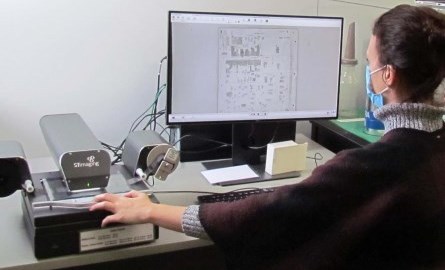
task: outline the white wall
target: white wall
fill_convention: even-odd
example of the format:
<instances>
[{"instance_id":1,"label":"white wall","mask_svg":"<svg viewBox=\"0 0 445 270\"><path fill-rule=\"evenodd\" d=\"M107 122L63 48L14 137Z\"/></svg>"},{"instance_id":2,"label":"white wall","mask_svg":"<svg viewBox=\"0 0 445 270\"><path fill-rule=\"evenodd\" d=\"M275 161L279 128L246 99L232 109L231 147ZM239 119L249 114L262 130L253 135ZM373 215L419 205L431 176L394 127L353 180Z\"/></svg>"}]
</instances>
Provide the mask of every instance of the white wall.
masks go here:
<instances>
[{"instance_id":1,"label":"white wall","mask_svg":"<svg viewBox=\"0 0 445 270\"><path fill-rule=\"evenodd\" d=\"M152 101L156 86L156 77L160 59L167 54L167 11L172 9L177 10L198 10L266 13L316 14L316 3L312 0L291 1L287 0L245 0L241 1L177 0L151 1L145 0L0 0L0 139L15 139L22 143L28 157L47 156L48 152L38 125L40 117L46 114L76 112L80 114L100 140L116 145L125 137L132 122Z\"/></svg>"},{"instance_id":2,"label":"white wall","mask_svg":"<svg viewBox=\"0 0 445 270\"><path fill-rule=\"evenodd\" d=\"M228 0L222 1L200 0L168 0L160 1L138 0L0 0L0 139L12 139L20 141L23 145L28 158L47 156L48 152L38 122L42 115L49 114L76 112L81 115L99 139L114 145L124 139L133 120L151 104L154 96L159 61L167 52L167 10L190 10L253 13L319 15L339 15L347 9L351 16L360 14L372 18L380 12L371 12L372 8L360 9L360 13L354 13L359 7L346 3L341 3L330 0ZM393 3L401 1L362 1L364 3L369 2L390 7ZM361 35L358 48L362 50L367 42ZM162 105L166 98L161 98Z\"/></svg>"},{"instance_id":3,"label":"white wall","mask_svg":"<svg viewBox=\"0 0 445 270\"><path fill-rule=\"evenodd\" d=\"M356 89L355 108L363 108L363 118L364 112L366 94L364 72L365 74L365 67L367 63L366 58L366 52L373 25L376 18L391 8L399 4L413 4L415 0L357 0L353 1L347 0L319 0L318 15L325 16L339 16L344 17L344 38L343 47L345 46L347 37L349 24L355 21L355 49L356 47L355 55L358 62L357 66L355 68L355 74L358 84ZM340 89L340 94L342 94L342 89ZM350 94L349 92L345 94Z\"/></svg>"}]
</instances>

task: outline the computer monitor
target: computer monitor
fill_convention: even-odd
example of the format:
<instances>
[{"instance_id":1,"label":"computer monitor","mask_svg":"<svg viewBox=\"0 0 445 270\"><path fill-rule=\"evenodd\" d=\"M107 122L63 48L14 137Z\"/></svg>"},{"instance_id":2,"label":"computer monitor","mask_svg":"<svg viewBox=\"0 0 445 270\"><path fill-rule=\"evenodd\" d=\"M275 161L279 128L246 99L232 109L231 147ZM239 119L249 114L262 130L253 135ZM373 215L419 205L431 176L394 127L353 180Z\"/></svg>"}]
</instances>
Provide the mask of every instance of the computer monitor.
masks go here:
<instances>
[{"instance_id":1,"label":"computer monitor","mask_svg":"<svg viewBox=\"0 0 445 270\"><path fill-rule=\"evenodd\" d=\"M248 137L258 131L259 142L266 144L270 140L275 140L287 131L279 131L281 125L289 129L289 123L294 126L286 136L295 137L295 120L332 119L338 116L338 108L343 17L321 17L194 12L169 11L167 96L167 124L188 127L192 126L196 129L212 127L217 134L220 125L233 125L232 134L227 135L232 139L232 155L236 156L236 152L245 147L248 153L260 146L242 146L252 140ZM254 151L254 156L265 152L265 146L262 151ZM259 159L254 159L246 163L255 163Z\"/></svg>"}]
</instances>

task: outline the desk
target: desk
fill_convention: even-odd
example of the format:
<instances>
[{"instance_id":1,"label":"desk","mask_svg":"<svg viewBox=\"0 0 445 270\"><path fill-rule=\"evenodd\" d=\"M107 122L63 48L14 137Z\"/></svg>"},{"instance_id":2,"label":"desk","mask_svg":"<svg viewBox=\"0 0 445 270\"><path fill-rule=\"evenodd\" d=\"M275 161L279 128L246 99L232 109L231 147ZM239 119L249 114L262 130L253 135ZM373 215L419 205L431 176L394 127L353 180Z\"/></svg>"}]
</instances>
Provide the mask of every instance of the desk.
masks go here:
<instances>
[{"instance_id":1,"label":"desk","mask_svg":"<svg viewBox=\"0 0 445 270\"><path fill-rule=\"evenodd\" d=\"M312 124L311 133L311 139L327 148L335 153L345 149L361 147L379 140L381 136L365 134L364 122L359 120L350 122L346 121L344 122L336 120L315 120L309 122Z\"/></svg>"},{"instance_id":2,"label":"desk","mask_svg":"<svg viewBox=\"0 0 445 270\"><path fill-rule=\"evenodd\" d=\"M200 253L206 250L211 250L207 253L217 258L207 258L207 261L222 265L222 257L213 247L212 242L187 236L183 234L160 228L159 237L155 242L149 244L103 251L38 260L34 256L30 241L28 238L23 219L20 203L21 193L17 192L7 198L0 198L0 207L3 211L0 226L0 238L2 242L0 246L0 269L31 269L36 270L41 269L74 268L94 269L109 268L115 264L128 268L128 262L137 261L146 268L153 267L152 269L179 269L178 265L173 267L174 262L181 263L176 256L167 261L166 257L156 265L143 262L144 258L148 259L188 250L197 251L189 253L195 256L195 260L187 254L185 260L198 265L192 269L209 269L209 267L200 265L201 260L205 259L206 253ZM234 189L246 187L271 187L300 182L310 175L315 166L314 160L307 159L307 170L298 178L278 180L225 187L217 186L211 186L200 173L204 168L200 162L181 163L174 173L165 182L156 181L153 191L167 191L184 190L226 192ZM161 203L180 205L190 205L196 202L196 194L188 193L181 193L177 194L155 194ZM320 164L333 157L333 153L301 134L296 134L296 143L308 142L308 156L314 156L316 152L322 154L324 160L317 162ZM48 159L29 160L32 173L37 173L55 169L55 164L48 164ZM181 264L180 268L188 268ZM99 263L106 266L101 268Z\"/></svg>"}]
</instances>

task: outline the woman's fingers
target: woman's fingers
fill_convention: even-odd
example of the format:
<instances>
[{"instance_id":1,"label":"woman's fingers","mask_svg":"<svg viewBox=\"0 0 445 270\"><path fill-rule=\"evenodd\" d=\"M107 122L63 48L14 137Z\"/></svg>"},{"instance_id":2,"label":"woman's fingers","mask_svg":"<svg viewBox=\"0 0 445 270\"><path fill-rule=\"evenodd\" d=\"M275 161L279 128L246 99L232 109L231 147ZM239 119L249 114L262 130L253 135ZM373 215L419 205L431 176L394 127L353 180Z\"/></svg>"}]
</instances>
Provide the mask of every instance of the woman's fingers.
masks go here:
<instances>
[{"instance_id":1,"label":"woman's fingers","mask_svg":"<svg viewBox=\"0 0 445 270\"><path fill-rule=\"evenodd\" d=\"M107 201L101 201L92 205L89 209L90 211L103 210L114 213L115 211L116 213L115 205L114 203Z\"/></svg>"},{"instance_id":2,"label":"woman's fingers","mask_svg":"<svg viewBox=\"0 0 445 270\"><path fill-rule=\"evenodd\" d=\"M110 215L106 217L102 220L101 227L105 227L109 224L113 223L117 223L120 222L120 219L118 215L116 214L112 214L114 215Z\"/></svg>"},{"instance_id":3,"label":"woman's fingers","mask_svg":"<svg viewBox=\"0 0 445 270\"><path fill-rule=\"evenodd\" d=\"M116 202L118 200L120 196L115 194L109 193L106 193L102 194L95 196L95 201L98 202L107 201L112 202Z\"/></svg>"},{"instance_id":4,"label":"woman's fingers","mask_svg":"<svg viewBox=\"0 0 445 270\"><path fill-rule=\"evenodd\" d=\"M146 195L144 193L133 190L131 190L131 191L125 194L124 196L130 198L134 198L138 197L142 195Z\"/></svg>"}]
</instances>

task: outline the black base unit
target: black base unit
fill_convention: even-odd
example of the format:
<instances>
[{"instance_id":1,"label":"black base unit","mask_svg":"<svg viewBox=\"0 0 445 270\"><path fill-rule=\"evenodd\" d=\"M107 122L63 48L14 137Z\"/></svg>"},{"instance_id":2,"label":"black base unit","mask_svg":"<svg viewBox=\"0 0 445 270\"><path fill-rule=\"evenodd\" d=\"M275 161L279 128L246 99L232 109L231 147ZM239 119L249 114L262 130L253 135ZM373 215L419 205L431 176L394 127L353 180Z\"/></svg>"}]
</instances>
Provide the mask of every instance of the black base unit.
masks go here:
<instances>
[{"instance_id":1,"label":"black base unit","mask_svg":"<svg viewBox=\"0 0 445 270\"><path fill-rule=\"evenodd\" d=\"M101 228L101 221L110 213L103 211L98 211L90 212L87 207L78 209L70 208L63 208L55 206L42 206L37 204L47 201L45 191L37 187L33 195L22 192L22 207L25 224L36 258L47 258L65 255L76 254L133 245L145 244L153 241L159 237L159 228L152 224L147 224L125 225L122 224ZM158 203L155 197L151 196L152 201Z\"/></svg>"}]
</instances>

